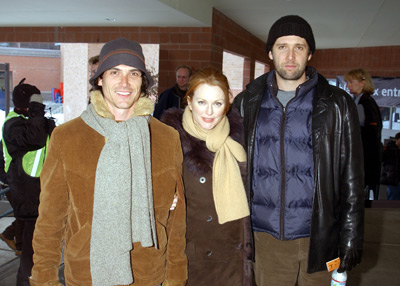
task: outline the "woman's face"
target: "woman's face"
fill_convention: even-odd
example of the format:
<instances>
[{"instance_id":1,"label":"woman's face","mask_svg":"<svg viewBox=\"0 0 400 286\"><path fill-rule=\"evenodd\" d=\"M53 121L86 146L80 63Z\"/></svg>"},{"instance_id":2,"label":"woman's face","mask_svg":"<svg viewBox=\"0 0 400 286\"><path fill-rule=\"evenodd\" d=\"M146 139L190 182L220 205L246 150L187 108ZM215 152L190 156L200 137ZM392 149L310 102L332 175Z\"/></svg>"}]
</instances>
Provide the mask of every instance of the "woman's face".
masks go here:
<instances>
[{"instance_id":1,"label":"woman's face","mask_svg":"<svg viewBox=\"0 0 400 286\"><path fill-rule=\"evenodd\" d=\"M348 90L349 88L350 93L357 97L358 96L362 93L365 83L365 81L363 80L360 81L356 79L352 79L346 82L346 83Z\"/></svg>"},{"instance_id":2,"label":"woman's face","mask_svg":"<svg viewBox=\"0 0 400 286\"><path fill-rule=\"evenodd\" d=\"M226 104L228 104L225 100L225 96L221 88L217 86L213 86L206 84L201 84L195 91L192 99L188 101L188 105L192 113L193 120L203 129L210 130L214 128L222 119L225 115L225 108Z\"/></svg>"}]
</instances>

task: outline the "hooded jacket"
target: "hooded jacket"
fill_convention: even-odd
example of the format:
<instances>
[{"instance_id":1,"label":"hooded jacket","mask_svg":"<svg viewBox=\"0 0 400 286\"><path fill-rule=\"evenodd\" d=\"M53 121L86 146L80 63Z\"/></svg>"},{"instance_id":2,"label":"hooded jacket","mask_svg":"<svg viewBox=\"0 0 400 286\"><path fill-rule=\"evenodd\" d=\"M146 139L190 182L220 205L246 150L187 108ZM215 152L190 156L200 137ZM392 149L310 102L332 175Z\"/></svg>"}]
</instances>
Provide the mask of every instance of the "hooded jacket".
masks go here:
<instances>
[{"instance_id":1,"label":"hooded jacket","mask_svg":"<svg viewBox=\"0 0 400 286\"><path fill-rule=\"evenodd\" d=\"M326 270L326 262L336 258L339 256L349 271L356 264L360 262L363 242L364 202L363 182L364 176L362 168L363 160L361 136L356 107L351 97L345 92L336 87L330 85L325 78L317 74L318 80L313 101L312 118L312 144L314 167L314 194L312 204L312 212L310 234L310 244L308 262L308 273ZM255 128L263 96L268 88L275 97L277 93L277 88L274 71L272 71L259 77L249 84L244 91L237 96L234 103L240 110L244 121L245 139L248 156L248 187L252 186ZM308 76L316 71L309 66L306 71ZM267 77L274 76L271 85L267 85Z\"/></svg>"},{"instance_id":2,"label":"hooded jacket","mask_svg":"<svg viewBox=\"0 0 400 286\"><path fill-rule=\"evenodd\" d=\"M64 239L64 274L67 285L86 286L92 285L90 266L90 244L95 180L97 163L106 139L89 126L79 117L57 127L50 141L48 156L43 167L41 178L42 192L40 198L39 215L36 225L33 243L34 252L31 285L58 285L58 271L61 257L62 243ZM151 247L142 247L140 243L134 243L131 252L131 265L135 286L153 286L163 283L170 286L184 286L187 278L187 261L185 251L185 206L182 177L182 155L178 132L152 117L149 124L151 143L151 159L154 207L158 245L158 249ZM170 210L175 194L179 197L175 210Z\"/></svg>"}]
</instances>

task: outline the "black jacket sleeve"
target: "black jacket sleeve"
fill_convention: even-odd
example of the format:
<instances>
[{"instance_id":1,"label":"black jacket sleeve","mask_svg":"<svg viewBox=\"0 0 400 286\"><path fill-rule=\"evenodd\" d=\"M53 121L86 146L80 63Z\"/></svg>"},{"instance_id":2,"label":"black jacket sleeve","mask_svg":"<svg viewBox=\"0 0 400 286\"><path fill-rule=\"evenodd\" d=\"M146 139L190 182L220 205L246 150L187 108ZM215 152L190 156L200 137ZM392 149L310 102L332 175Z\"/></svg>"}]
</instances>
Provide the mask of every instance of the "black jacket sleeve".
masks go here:
<instances>
[{"instance_id":1,"label":"black jacket sleeve","mask_svg":"<svg viewBox=\"0 0 400 286\"><path fill-rule=\"evenodd\" d=\"M5 141L9 154L13 157L16 155L39 149L46 145L47 137L51 133L55 126L54 121L45 117L44 112L45 105L37 102L31 102L29 106L29 118L27 119L20 117L11 118L5 122L3 132L3 140Z\"/></svg>"}]
</instances>

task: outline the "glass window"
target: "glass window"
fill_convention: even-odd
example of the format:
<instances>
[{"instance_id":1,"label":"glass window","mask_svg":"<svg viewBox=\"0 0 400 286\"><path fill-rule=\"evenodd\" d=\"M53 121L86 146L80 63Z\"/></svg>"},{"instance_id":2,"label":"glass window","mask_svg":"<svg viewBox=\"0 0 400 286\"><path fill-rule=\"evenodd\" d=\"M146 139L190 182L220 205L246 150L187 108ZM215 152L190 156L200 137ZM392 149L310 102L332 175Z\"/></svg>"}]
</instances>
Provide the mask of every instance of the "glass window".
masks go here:
<instances>
[{"instance_id":1,"label":"glass window","mask_svg":"<svg viewBox=\"0 0 400 286\"><path fill-rule=\"evenodd\" d=\"M254 78L257 78L262 75L266 72L266 66L268 66L264 63L256 61L255 64Z\"/></svg>"},{"instance_id":2,"label":"glass window","mask_svg":"<svg viewBox=\"0 0 400 286\"><path fill-rule=\"evenodd\" d=\"M400 130L400 107L392 106L394 107L380 107L382 119L383 127L384 129L393 130Z\"/></svg>"}]
</instances>

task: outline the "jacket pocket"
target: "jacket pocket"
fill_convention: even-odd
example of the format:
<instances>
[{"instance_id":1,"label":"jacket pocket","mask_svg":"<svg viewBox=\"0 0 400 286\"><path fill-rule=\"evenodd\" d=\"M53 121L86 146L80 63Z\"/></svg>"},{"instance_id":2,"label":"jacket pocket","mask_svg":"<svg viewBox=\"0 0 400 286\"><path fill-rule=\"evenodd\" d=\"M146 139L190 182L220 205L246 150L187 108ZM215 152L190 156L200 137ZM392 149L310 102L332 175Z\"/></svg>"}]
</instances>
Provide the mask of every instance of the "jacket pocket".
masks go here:
<instances>
[{"instance_id":1,"label":"jacket pocket","mask_svg":"<svg viewBox=\"0 0 400 286\"><path fill-rule=\"evenodd\" d=\"M69 267L65 269L65 276L72 280L76 281L80 281L83 283L89 283L91 282L86 280L91 277L90 275L90 246L91 228L87 222L86 224L75 233L71 235L70 239L67 238L64 251L64 257L65 265L68 265Z\"/></svg>"}]
</instances>

